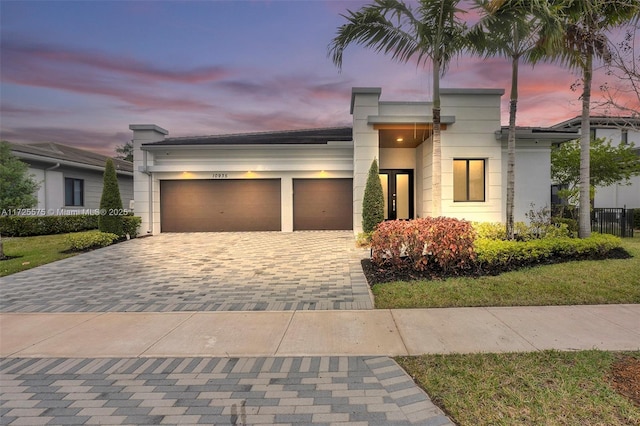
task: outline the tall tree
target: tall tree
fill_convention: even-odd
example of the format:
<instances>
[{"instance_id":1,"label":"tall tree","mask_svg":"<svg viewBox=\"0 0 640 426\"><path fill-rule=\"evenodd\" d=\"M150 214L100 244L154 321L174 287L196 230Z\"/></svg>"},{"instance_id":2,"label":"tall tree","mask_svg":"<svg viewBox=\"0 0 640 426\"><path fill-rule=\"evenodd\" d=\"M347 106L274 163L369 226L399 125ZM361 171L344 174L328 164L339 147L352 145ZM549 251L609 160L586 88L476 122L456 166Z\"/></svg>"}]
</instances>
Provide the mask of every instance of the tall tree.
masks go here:
<instances>
[{"instance_id":1,"label":"tall tree","mask_svg":"<svg viewBox=\"0 0 640 426\"><path fill-rule=\"evenodd\" d=\"M39 187L39 184L33 180L32 176L28 174L28 166L13 155L8 142L2 141L0 144L0 213L10 215L16 214L16 209L26 209L31 208L37 205L37 199L35 194ZM7 258L4 253L2 239L0 234L0 260Z\"/></svg>"},{"instance_id":2,"label":"tall tree","mask_svg":"<svg viewBox=\"0 0 640 426\"><path fill-rule=\"evenodd\" d=\"M611 56L607 32L614 28L637 21L640 14L640 3L636 0L564 0L562 10L558 13L565 23L565 35L562 41L562 45L552 47L552 59L556 60L580 71L582 83L582 100L580 150L579 237L585 238L591 235L590 218L590 110L594 62L600 59L608 61Z\"/></svg>"},{"instance_id":3,"label":"tall tree","mask_svg":"<svg viewBox=\"0 0 640 426\"><path fill-rule=\"evenodd\" d=\"M549 32L561 31L560 22L547 12L538 2L523 0L476 0L476 7L481 10L482 17L468 34L470 49L475 53L486 57L503 56L511 61L511 83L510 94L507 172L506 223L506 234L508 239L514 239L515 176L516 144L516 126L518 94L519 61L532 62L541 40L546 39Z\"/></svg>"},{"instance_id":4,"label":"tall tree","mask_svg":"<svg viewBox=\"0 0 640 426\"><path fill-rule=\"evenodd\" d=\"M373 232L378 224L384 221L384 197L382 185L380 180L378 164L376 159L374 159L371 164L364 192L363 199L362 224L364 233L369 233Z\"/></svg>"},{"instance_id":5,"label":"tall tree","mask_svg":"<svg viewBox=\"0 0 640 426\"><path fill-rule=\"evenodd\" d=\"M105 169L103 177L103 189L100 204L100 214L98 222L100 232L107 232L115 234L119 236L123 236L123 208L115 167L112 159L108 158L105 165Z\"/></svg>"},{"instance_id":6,"label":"tall tree","mask_svg":"<svg viewBox=\"0 0 640 426\"><path fill-rule=\"evenodd\" d=\"M640 159L636 153L634 144L621 144L614 146L610 140L599 138L591 141L590 154L590 178L591 194L595 194L596 187L604 187L615 184L629 184L632 177L640 175ZM575 205L579 195L580 177L580 160L581 148L578 140L564 143L551 151L551 177L554 182L564 185L567 189L562 191L561 197L567 199L570 205Z\"/></svg>"},{"instance_id":7,"label":"tall tree","mask_svg":"<svg viewBox=\"0 0 640 426\"><path fill-rule=\"evenodd\" d=\"M452 58L456 56L465 45L466 24L457 16L463 11L457 7L460 0L419 0L415 9L399 0L376 0L371 4L363 7L355 12L348 10L346 15L341 15L348 21L338 28L337 34L329 45L329 53L335 65L341 69L344 49L351 44L358 44L382 53L391 55L392 59L404 63L413 58L420 65L425 66L427 61L431 61L433 69L433 105L432 109L433 123L432 148L432 216L440 216L442 195L441 178L441 122L440 77L444 75Z\"/></svg>"},{"instance_id":8,"label":"tall tree","mask_svg":"<svg viewBox=\"0 0 640 426\"><path fill-rule=\"evenodd\" d=\"M114 158L120 159L127 160L125 161L133 162L133 143L134 142L130 141L122 145L120 145L116 147L115 151L117 154Z\"/></svg>"}]
</instances>

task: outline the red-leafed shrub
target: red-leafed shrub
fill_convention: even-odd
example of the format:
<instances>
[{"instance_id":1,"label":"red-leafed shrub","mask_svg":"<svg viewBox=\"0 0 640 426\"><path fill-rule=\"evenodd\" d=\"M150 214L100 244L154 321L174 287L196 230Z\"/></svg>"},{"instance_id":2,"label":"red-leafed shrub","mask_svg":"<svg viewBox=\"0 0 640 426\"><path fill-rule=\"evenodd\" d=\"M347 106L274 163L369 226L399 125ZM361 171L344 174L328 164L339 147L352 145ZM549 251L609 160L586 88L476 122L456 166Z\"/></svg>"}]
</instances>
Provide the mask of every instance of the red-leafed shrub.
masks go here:
<instances>
[{"instance_id":1,"label":"red-leafed shrub","mask_svg":"<svg viewBox=\"0 0 640 426\"><path fill-rule=\"evenodd\" d=\"M379 266L389 266L400 268L408 266L416 271L437 270L449 273L457 269L464 269L470 267L475 257L474 245L475 231L470 222L451 218L441 217L433 218L429 217L408 221L389 221L381 223L376 229L371 239L372 261Z\"/></svg>"}]
</instances>

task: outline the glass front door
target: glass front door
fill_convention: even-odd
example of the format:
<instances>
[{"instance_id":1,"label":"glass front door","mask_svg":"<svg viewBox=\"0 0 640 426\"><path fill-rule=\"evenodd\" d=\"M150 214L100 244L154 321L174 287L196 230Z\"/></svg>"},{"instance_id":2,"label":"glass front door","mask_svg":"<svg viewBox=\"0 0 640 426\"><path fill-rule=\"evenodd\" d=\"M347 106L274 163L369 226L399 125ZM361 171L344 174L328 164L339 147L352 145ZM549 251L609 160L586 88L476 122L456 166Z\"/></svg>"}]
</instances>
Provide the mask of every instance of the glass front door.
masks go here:
<instances>
[{"instance_id":1,"label":"glass front door","mask_svg":"<svg viewBox=\"0 0 640 426\"><path fill-rule=\"evenodd\" d=\"M404 219L405 220L412 219L414 214L413 191L413 170L380 170L379 174L385 201L384 209L385 213L384 218L387 220Z\"/></svg>"}]
</instances>

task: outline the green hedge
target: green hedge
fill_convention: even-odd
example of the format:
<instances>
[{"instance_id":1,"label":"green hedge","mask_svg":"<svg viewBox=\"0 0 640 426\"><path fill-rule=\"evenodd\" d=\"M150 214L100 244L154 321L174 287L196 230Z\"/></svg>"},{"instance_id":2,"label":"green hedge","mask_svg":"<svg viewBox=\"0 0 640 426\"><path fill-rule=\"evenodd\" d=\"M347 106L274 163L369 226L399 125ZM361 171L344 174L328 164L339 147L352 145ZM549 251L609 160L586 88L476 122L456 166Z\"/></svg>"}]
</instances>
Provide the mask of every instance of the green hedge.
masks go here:
<instances>
[{"instance_id":1,"label":"green hedge","mask_svg":"<svg viewBox=\"0 0 640 426\"><path fill-rule=\"evenodd\" d=\"M0 217L0 234L4 236L13 237L18 237L55 234L84 231L98 228L98 215L65 215L63 216L4 216Z\"/></svg>"},{"instance_id":2,"label":"green hedge","mask_svg":"<svg viewBox=\"0 0 640 426\"><path fill-rule=\"evenodd\" d=\"M60 216L0 216L0 235L8 237L19 237L43 235L77 232L96 229L98 228L98 215L64 215ZM133 239L137 234L137 230L141 222L141 218L133 216L120 216L123 221L123 235L129 234Z\"/></svg>"},{"instance_id":3,"label":"green hedge","mask_svg":"<svg viewBox=\"0 0 640 426\"><path fill-rule=\"evenodd\" d=\"M111 244L119 239L119 236L115 234L102 232L97 230L94 230L85 232L66 235L66 240L70 247L70 250L75 251L81 251L89 249L105 247Z\"/></svg>"},{"instance_id":4,"label":"green hedge","mask_svg":"<svg viewBox=\"0 0 640 426\"><path fill-rule=\"evenodd\" d=\"M563 237L553 238L547 238L520 242L516 241L506 241L486 239L479 239L475 241L475 248L478 262L484 270L498 272L524 266L573 259L600 257L621 246L621 239L611 235L594 233L591 237L583 239Z\"/></svg>"}]
</instances>

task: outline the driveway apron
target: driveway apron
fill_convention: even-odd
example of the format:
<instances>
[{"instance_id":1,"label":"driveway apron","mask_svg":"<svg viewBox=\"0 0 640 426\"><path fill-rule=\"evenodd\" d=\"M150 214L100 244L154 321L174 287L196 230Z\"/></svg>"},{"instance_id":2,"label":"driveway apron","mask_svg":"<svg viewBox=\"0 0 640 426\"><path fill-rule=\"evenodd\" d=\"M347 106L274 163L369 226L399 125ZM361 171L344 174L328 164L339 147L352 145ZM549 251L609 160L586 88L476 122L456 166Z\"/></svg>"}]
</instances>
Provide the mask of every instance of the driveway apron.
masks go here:
<instances>
[{"instance_id":1,"label":"driveway apron","mask_svg":"<svg viewBox=\"0 0 640 426\"><path fill-rule=\"evenodd\" d=\"M196 311L245 311L343 309L369 309L373 307L368 287L360 266L360 260L366 256L366 250L354 247L353 233L347 231L323 231L286 233L274 232L161 234L153 237L136 239L73 257L6 277L0 278L2 312L143 312Z\"/></svg>"}]
</instances>

